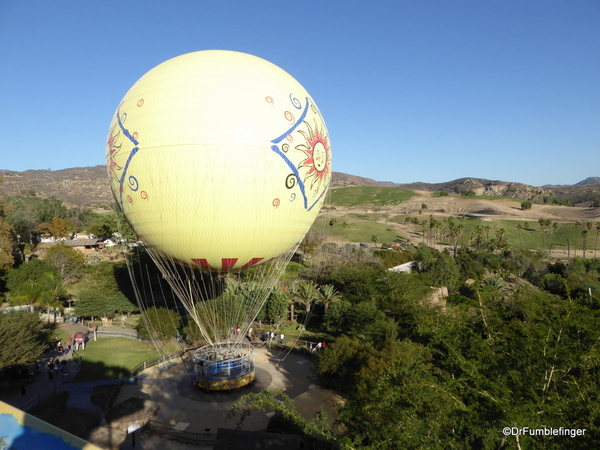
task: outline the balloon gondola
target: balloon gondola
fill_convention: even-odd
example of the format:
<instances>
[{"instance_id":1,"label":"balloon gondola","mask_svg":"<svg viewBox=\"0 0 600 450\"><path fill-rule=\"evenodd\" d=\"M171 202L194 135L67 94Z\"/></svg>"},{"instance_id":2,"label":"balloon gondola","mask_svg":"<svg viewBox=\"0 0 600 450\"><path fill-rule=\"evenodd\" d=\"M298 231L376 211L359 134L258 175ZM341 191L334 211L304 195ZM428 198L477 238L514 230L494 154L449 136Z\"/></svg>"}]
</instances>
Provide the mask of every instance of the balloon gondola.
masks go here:
<instances>
[{"instance_id":1,"label":"balloon gondola","mask_svg":"<svg viewBox=\"0 0 600 450\"><path fill-rule=\"evenodd\" d=\"M228 387L250 383L253 377L237 359L251 351L251 345L245 341L250 326L298 245L308 231L322 206L331 176L331 149L326 125L317 106L306 90L294 78L272 63L244 53L212 50L186 54L160 64L140 78L122 99L112 119L106 145L107 167L112 191L116 202L184 309L188 319L194 323L206 344L194 357L198 383L207 388L208 378L227 376ZM238 273L249 272L260 288L239 296L228 288ZM136 288L137 297L142 309L147 308L155 294L144 288ZM231 362L218 365L209 363L217 360ZM240 327L235 335L229 331Z\"/></svg>"}]
</instances>

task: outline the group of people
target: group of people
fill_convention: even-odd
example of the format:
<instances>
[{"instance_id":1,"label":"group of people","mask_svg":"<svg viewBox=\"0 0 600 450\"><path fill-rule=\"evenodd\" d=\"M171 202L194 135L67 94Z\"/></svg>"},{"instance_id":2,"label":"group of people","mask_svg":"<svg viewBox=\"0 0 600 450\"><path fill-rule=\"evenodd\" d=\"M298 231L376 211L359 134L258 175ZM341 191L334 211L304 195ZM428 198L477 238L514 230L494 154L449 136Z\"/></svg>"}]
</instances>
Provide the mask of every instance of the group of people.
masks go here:
<instances>
[{"instance_id":1,"label":"group of people","mask_svg":"<svg viewBox=\"0 0 600 450\"><path fill-rule=\"evenodd\" d=\"M319 351L322 349L326 348L327 344L324 340L323 342L319 342L315 344L312 342L309 343L309 350L312 352Z\"/></svg>"},{"instance_id":2,"label":"group of people","mask_svg":"<svg viewBox=\"0 0 600 450\"><path fill-rule=\"evenodd\" d=\"M72 337L69 338L69 343L65 345L62 344L61 340L55 340L54 350L60 354L58 355L62 355L65 356L71 351L72 345Z\"/></svg>"},{"instance_id":3,"label":"group of people","mask_svg":"<svg viewBox=\"0 0 600 450\"><path fill-rule=\"evenodd\" d=\"M51 383L54 379L54 372L59 372L64 373L66 370L67 360L63 359L63 360L58 359L50 358L47 364L48 372L48 377Z\"/></svg>"},{"instance_id":4,"label":"group of people","mask_svg":"<svg viewBox=\"0 0 600 450\"><path fill-rule=\"evenodd\" d=\"M260 339L263 343L264 346L270 346L271 343L278 343L283 345L285 341L285 336L283 333L279 334L275 333L275 331L264 331L260 334L258 330L254 330L251 328L249 328L247 333L248 337L251 341ZM327 347L327 343L324 341L316 343L308 342L308 347L311 352L317 352ZM239 334L239 327L235 327L231 329L233 334Z\"/></svg>"},{"instance_id":5,"label":"group of people","mask_svg":"<svg viewBox=\"0 0 600 450\"><path fill-rule=\"evenodd\" d=\"M261 333L260 338L265 344L269 344L272 342L277 342L277 334L273 331L265 331ZM283 345L285 340L285 336L282 332L279 336L279 342L282 346Z\"/></svg>"}]
</instances>

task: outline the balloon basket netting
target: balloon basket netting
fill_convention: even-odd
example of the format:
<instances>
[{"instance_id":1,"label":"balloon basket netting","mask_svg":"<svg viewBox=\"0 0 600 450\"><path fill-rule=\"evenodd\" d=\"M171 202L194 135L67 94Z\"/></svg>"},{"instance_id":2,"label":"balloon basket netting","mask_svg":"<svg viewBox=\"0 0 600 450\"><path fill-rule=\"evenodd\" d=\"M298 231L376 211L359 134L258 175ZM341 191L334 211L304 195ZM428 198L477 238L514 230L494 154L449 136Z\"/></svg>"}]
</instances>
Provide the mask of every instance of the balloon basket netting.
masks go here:
<instances>
[{"instance_id":1,"label":"balloon basket netting","mask_svg":"<svg viewBox=\"0 0 600 450\"><path fill-rule=\"evenodd\" d=\"M230 390L245 386L251 383L255 379L254 347L248 343L236 342L220 342L202 347L195 351L193 355L195 378L196 385L207 390Z\"/></svg>"}]
</instances>

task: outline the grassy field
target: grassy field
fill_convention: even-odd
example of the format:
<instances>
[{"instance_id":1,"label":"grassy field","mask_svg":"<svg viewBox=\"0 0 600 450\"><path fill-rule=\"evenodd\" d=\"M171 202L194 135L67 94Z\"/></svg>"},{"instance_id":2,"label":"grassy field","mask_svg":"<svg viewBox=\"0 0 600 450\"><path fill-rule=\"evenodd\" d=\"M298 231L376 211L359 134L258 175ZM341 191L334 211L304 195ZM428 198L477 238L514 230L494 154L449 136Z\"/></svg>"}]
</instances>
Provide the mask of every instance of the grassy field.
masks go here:
<instances>
[{"instance_id":1,"label":"grassy field","mask_svg":"<svg viewBox=\"0 0 600 450\"><path fill-rule=\"evenodd\" d=\"M415 194L412 191L388 187L379 187L354 186L342 188L332 189L329 197L329 201L332 205L352 207L353 206L373 206L396 205L409 199Z\"/></svg>"},{"instance_id":2,"label":"grassy field","mask_svg":"<svg viewBox=\"0 0 600 450\"><path fill-rule=\"evenodd\" d=\"M68 342L68 338L72 335L66 330L62 328L56 328L52 333L53 337L57 339L61 340L62 344Z\"/></svg>"},{"instance_id":3,"label":"grassy field","mask_svg":"<svg viewBox=\"0 0 600 450\"><path fill-rule=\"evenodd\" d=\"M371 239L373 235L377 236L379 244L384 243L392 243L397 238L398 234L391 226L384 223L374 221L368 218L363 218L356 214L350 214L339 220L333 227L328 225L330 219L326 216L318 217L313 226L313 230L324 234L327 239L340 240L344 242L360 242L373 245Z\"/></svg>"},{"instance_id":4,"label":"grassy field","mask_svg":"<svg viewBox=\"0 0 600 450\"><path fill-rule=\"evenodd\" d=\"M83 357L83 363L80 372L75 376L74 383L83 382L128 377L130 370L143 361L159 356L153 344L121 338L100 338L96 342L91 341L86 345L86 349L78 352Z\"/></svg>"},{"instance_id":5,"label":"grassy field","mask_svg":"<svg viewBox=\"0 0 600 450\"><path fill-rule=\"evenodd\" d=\"M576 228L574 223L558 224L557 228L541 227L537 221L505 220L486 221L479 219L467 219L464 225L464 232L458 244L467 244L476 227L490 227L484 233L484 239L495 238L497 232L503 228L505 232L504 237L512 248L536 250L549 250L570 252L570 256L583 256L582 250L584 244L582 234L584 227ZM594 227L588 234L586 246L588 256L594 256L594 252L598 235ZM390 222L403 223L407 216L396 216L389 218ZM451 245L450 239L435 242L442 245ZM419 216L419 220L429 220L424 216ZM461 223L455 219L455 223ZM520 230L516 227L522 226ZM415 230L420 228L415 226Z\"/></svg>"}]
</instances>

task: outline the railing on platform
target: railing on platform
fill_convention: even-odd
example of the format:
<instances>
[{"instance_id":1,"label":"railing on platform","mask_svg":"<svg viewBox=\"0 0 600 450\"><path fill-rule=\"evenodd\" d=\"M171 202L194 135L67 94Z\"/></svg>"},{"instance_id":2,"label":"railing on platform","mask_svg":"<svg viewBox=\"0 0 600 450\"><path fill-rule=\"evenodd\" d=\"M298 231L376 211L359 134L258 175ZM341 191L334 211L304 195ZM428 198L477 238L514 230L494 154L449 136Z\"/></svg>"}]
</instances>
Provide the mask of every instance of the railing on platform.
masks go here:
<instances>
[{"instance_id":1,"label":"railing on platform","mask_svg":"<svg viewBox=\"0 0 600 450\"><path fill-rule=\"evenodd\" d=\"M43 390L33 396L32 397L21 402L20 408L22 411L26 411L30 409L38 403L44 398L52 394L57 394L57 388L56 383L52 383L52 384Z\"/></svg>"},{"instance_id":2,"label":"railing on platform","mask_svg":"<svg viewBox=\"0 0 600 450\"><path fill-rule=\"evenodd\" d=\"M164 438L194 445L204 445L211 446L216 441L216 434L204 433L196 433L176 430L172 428L165 427L159 423L150 420L143 428L143 432Z\"/></svg>"}]
</instances>

